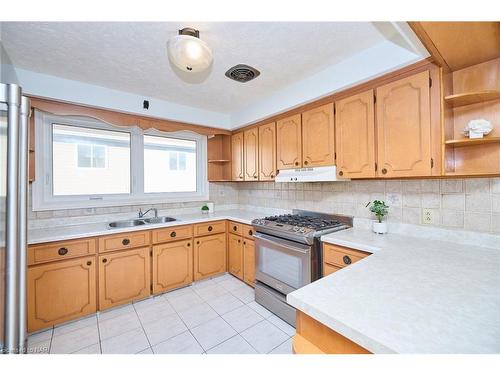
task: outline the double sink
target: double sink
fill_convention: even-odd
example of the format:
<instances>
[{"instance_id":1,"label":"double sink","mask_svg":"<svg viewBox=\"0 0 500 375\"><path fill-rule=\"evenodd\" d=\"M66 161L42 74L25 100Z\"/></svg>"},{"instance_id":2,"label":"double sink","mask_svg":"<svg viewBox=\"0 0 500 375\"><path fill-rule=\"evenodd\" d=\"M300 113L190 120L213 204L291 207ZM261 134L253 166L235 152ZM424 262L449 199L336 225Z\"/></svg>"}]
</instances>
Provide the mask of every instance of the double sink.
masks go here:
<instances>
[{"instance_id":1,"label":"double sink","mask_svg":"<svg viewBox=\"0 0 500 375\"><path fill-rule=\"evenodd\" d=\"M171 217L164 216L160 217L144 218L127 220L115 221L108 224L108 228L121 228L134 227L143 225L147 225L165 223L169 222L176 221L176 219Z\"/></svg>"}]
</instances>

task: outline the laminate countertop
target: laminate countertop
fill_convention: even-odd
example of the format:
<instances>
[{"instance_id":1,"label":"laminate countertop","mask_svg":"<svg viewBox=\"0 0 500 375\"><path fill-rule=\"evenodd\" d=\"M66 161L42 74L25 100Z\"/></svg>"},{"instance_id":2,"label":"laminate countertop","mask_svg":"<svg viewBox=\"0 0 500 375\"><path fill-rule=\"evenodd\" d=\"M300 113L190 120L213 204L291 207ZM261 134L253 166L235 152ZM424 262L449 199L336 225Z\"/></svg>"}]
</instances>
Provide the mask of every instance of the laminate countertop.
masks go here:
<instances>
[{"instance_id":1,"label":"laminate countertop","mask_svg":"<svg viewBox=\"0 0 500 375\"><path fill-rule=\"evenodd\" d=\"M136 231L149 230L161 228L219 220L231 220L250 225L253 219L268 216L270 212L253 211L241 209L233 209L235 210L216 211L215 213L207 214L198 213L190 214L169 215L161 211L158 216L170 216L175 217L176 221L165 223L145 225L140 225L135 227L119 228L109 228L108 223L115 220L111 218L105 222L89 223L85 223L73 225L65 225L52 227L32 229L28 231L28 244L32 244L97 236Z\"/></svg>"},{"instance_id":2,"label":"laminate countertop","mask_svg":"<svg viewBox=\"0 0 500 375\"><path fill-rule=\"evenodd\" d=\"M500 353L500 249L467 245L460 243L395 234L377 235L366 229L354 228L321 237L322 241L373 253L360 261L289 294L287 298L288 303L330 328L374 353Z\"/></svg>"}]
</instances>

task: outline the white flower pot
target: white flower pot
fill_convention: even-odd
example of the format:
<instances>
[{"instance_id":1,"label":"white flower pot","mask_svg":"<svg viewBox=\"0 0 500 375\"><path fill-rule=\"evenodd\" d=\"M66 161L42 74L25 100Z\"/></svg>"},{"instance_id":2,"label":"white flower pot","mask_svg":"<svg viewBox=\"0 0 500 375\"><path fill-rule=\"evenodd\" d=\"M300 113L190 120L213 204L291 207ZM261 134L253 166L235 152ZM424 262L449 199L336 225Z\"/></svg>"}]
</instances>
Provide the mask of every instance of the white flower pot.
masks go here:
<instances>
[{"instance_id":1,"label":"white flower pot","mask_svg":"<svg viewBox=\"0 0 500 375\"><path fill-rule=\"evenodd\" d=\"M387 223L385 222L381 222L381 223L377 221L373 221L372 224L372 231L378 234L383 234L387 233Z\"/></svg>"}]
</instances>

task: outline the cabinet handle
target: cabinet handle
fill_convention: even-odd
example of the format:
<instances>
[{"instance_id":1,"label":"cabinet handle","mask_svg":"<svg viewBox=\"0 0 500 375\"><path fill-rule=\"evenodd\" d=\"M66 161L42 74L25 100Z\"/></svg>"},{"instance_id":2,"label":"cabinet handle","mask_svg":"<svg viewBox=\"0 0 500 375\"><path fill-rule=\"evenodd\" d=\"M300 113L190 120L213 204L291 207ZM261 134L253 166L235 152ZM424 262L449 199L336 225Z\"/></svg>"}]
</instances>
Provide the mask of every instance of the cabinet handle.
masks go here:
<instances>
[{"instance_id":1,"label":"cabinet handle","mask_svg":"<svg viewBox=\"0 0 500 375\"><path fill-rule=\"evenodd\" d=\"M213 227L212 226L208 226L208 230L210 233L213 229Z\"/></svg>"},{"instance_id":2,"label":"cabinet handle","mask_svg":"<svg viewBox=\"0 0 500 375\"><path fill-rule=\"evenodd\" d=\"M196 244L200 244L200 241L197 241Z\"/></svg>"},{"instance_id":3,"label":"cabinet handle","mask_svg":"<svg viewBox=\"0 0 500 375\"><path fill-rule=\"evenodd\" d=\"M107 258L103 258L102 261L102 263L106 263L107 262Z\"/></svg>"},{"instance_id":4,"label":"cabinet handle","mask_svg":"<svg viewBox=\"0 0 500 375\"><path fill-rule=\"evenodd\" d=\"M243 244L246 245L246 241L244 241Z\"/></svg>"},{"instance_id":5,"label":"cabinet handle","mask_svg":"<svg viewBox=\"0 0 500 375\"><path fill-rule=\"evenodd\" d=\"M380 171L382 171L382 174L386 174L387 173L387 169L385 168L384 168Z\"/></svg>"},{"instance_id":6,"label":"cabinet handle","mask_svg":"<svg viewBox=\"0 0 500 375\"><path fill-rule=\"evenodd\" d=\"M249 230L248 233L251 237L253 234L253 230Z\"/></svg>"},{"instance_id":7,"label":"cabinet handle","mask_svg":"<svg viewBox=\"0 0 500 375\"><path fill-rule=\"evenodd\" d=\"M122 244L125 245L125 246L130 244L130 240L127 238L126 238L122 240Z\"/></svg>"},{"instance_id":8,"label":"cabinet handle","mask_svg":"<svg viewBox=\"0 0 500 375\"><path fill-rule=\"evenodd\" d=\"M68 253L68 249L63 247L59 249L58 252L59 255L62 256L66 255Z\"/></svg>"},{"instance_id":9,"label":"cabinet handle","mask_svg":"<svg viewBox=\"0 0 500 375\"><path fill-rule=\"evenodd\" d=\"M237 231L237 226L233 226L233 231Z\"/></svg>"},{"instance_id":10,"label":"cabinet handle","mask_svg":"<svg viewBox=\"0 0 500 375\"><path fill-rule=\"evenodd\" d=\"M295 166L299 166L299 162L295 162Z\"/></svg>"},{"instance_id":11,"label":"cabinet handle","mask_svg":"<svg viewBox=\"0 0 500 375\"><path fill-rule=\"evenodd\" d=\"M343 258L343 260L344 264L348 265L352 263L352 261L350 257L346 255Z\"/></svg>"},{"instance_id":12,"label":"cabinet handle","mask_svg":"<svg viewBox=\"0 0 500 375\"><path fill-rule=\"evenodd\" d=\"M254 179L257 179L259 177L255 176L254 175Z\"/></svg>"},{"instance_id":13,"label":"cabinet handle","mask_svg":"<svg viewBox=\"0 0 500 375\"><path fill-rule=\"evenodd\" d=\"M304 161L304 165L308 165L308 161Z\"/></svg>"},{"instance_id":14,"label":"cabinet handle","mask_svg":"<svg viewBox=\"0 0 500 375\"><path fill-rule=\"evenodd\" d=\"M339 171L339 176L343 176L344 172L343 174L343 171Z\"/></svg>"},{"instance_id":15,"label":"cabinet handle","mask_svg":"<svg viewBox=\"0 0 500 375\"><path fill-rule=\"evenodd\" d=\"M175 236L176 238L176 232L174 231L170 233L170 237L174 238Z\"/></svg>"},{"instance_id":16,"label":"cabinet handle","mask_svg":"<svg viewBox=\"0 0 500 375\"><path fill-rule=\"evenodd\" d=\"M189 241L187 244L187 247L191 247L189 246L191 245Z\"/></svg>"},{"instance_id":17,"label":"cabinet handle","mask_svg":"<svg viewBox=\"0 0 500 375\"><path fill-rule=\"evenodd\" d=\"M238 243L242 242L240 241L242 240L238 239Z\"/></svg>"},{"instance_id":18,"label":"cabinet handle","mask_svg":"<svg viewBox=\"0 0 500 375\"><path fill-rule=\"evenodd\" d=\"M270 177L273 178L274 178L274 174L271 174Z\"/></svg>"},{"instance_id":19,"label":"cabinet handle","mask_svg":"<svg viewBox=\"0 0 500 375\"><path fill-rule=\"evenodd\" d=\"M89 266L93 263L90 261L88 261L86 262L87 266Z\"/></svg>"}]
</instances>

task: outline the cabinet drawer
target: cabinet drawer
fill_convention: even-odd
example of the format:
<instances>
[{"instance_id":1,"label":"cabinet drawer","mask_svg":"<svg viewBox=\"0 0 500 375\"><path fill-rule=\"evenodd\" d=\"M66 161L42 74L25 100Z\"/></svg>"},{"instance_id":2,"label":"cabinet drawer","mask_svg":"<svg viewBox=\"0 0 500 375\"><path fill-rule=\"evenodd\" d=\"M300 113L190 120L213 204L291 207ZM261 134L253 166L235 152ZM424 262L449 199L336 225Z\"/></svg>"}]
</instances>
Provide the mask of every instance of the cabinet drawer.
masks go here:
<instances>
[{"instance_id":1,"label":"cabinet drawer","mask_svg":"<svg viewBox=\"0 0 500 375\"><path fill-rule=\"evenodd\" d=\"M156 244L157 243L161 243L178 240L191 238L193 235L193 229L191 225L187 225L181 226L170 227L162 229L152 230L152 242Z\"/></svg>"},{"instance_id":2,"label":"cabinet drawer","mask_svg":"<svg viewBox=\"0 0 500 375\"><path fill-rule=\"evenodd\" d=\"M96 251L96 238L91 238L89 239L83 239L79 240L55 242L31 246L28 247L28 265L38 264L57 260L61 260L94 254Z\"/></svg>"},{"instance_id":3,"label":"cabinet drawer","mask_svg":"<svg viewBox=\"0 0 500 375\"><path fill-rule=\"evenodd\" d=\"M344 267L356 262L360 260L369 255L368 253L339 246L332 245L328 244L324 244L323 248L324 254L324 262L340 267Z\"/></svg>"},{"instance_id":4,"label":"cabinet drawer","mask_svg":"<svg viewBox=\"0 0 500 375\"><path fill-rule=\"evenodd\" d=\"M218 233L222 233L225 232L225 228L226 224L225 221L213 221L215 222L211 222L199 224L195 224L194 227L194 236L196 237L201 236Z\"/></svg>"},{"instance_id":5,"label":"cabinet drawer","mask_svg":"<svg viewBox=\"0 0 500 375\"><path fill-rule=\"evenodd\" d=\"M100 253L143 246L146 246L150 244L150 231L143 231L141 232L137 232L121 233L116 235L112 235L99 238L99 251Z\"/></svg>"},{"instance_id":6,"label":"cabinet drawer","mask_svg":"<svg viewBox=\"0 0 500 375\"><path fill-rule=\"evenodd\" d=\"M237 222L229 221L228 228L230 233L232 233L238 235L242 235L243 233L243 224Z\"/></svg>"},{"instance_id":7,"label":"cabinet drawer","mask_svg":"<svg viewBox=\"0 0 500 375\"><path fill-rule=\"evenodd\" d=\"M254 232L255 232L253 227L249 225L242 225L242 228L243 236L246 238L254 240L253 236Z\"/></svg>"},{"instance_id":8,"label":"cabinet drawer","mask_svg":"<svg viewBox=\"0 0 500 375\"><path fill-rule=\"evenodd\" d=\"M323 276L327 276L341 269L343 268L337 266L331 265L327 263L323 263Z\"/></svg>"}]
</instances>

